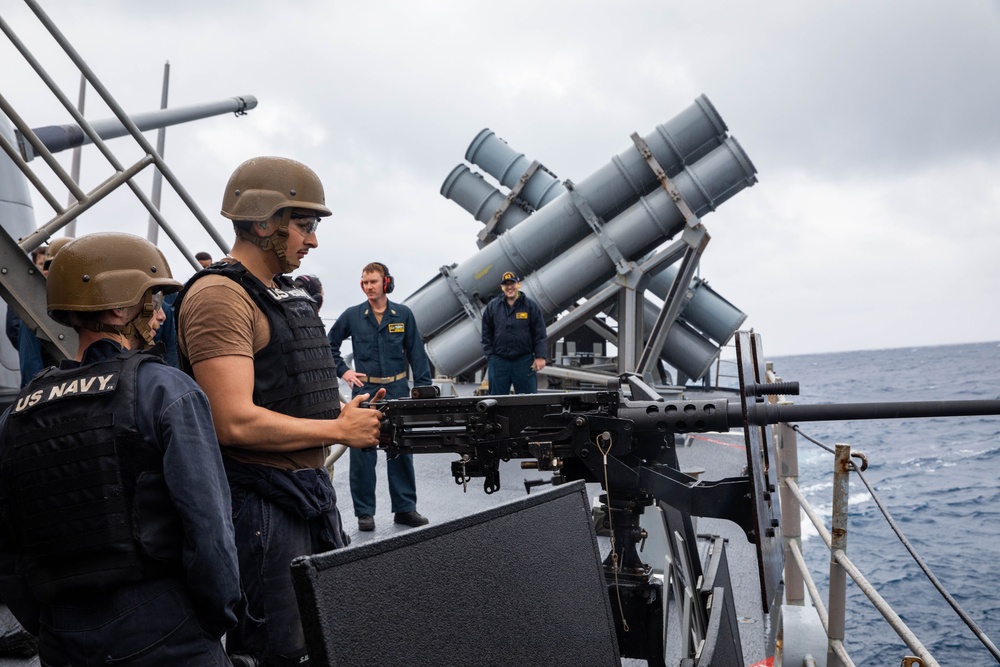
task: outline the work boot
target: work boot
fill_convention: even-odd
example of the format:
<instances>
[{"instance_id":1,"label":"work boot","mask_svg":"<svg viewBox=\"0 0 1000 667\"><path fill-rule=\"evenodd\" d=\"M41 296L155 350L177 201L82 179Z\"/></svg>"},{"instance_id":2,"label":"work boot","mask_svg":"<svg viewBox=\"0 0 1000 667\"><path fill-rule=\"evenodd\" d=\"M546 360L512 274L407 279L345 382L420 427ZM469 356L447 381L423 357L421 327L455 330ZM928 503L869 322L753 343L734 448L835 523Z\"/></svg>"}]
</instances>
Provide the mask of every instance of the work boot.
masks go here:
<instances>
[{"instance_id":1,"label":"work boot","mask_svg":"<svg viewBox=\"0 0 1000 667\"><path fill-rule=\"evenodd\" d=\"M363 515L358 517L358 526L360 531L369 532L374 531L375 527L375 523L373 515Z\"/></svg>"},{"instance_id":2,"label":"work boot","mask_svg":"<svg viewBox=\"0 0 1000 667\"><path fill-rule=\"evenodd\" d=\"M406 525L412 527L417 527L429 524L428 519L416 511L407 512L395 513L394 518L394 523Z\"/></svg>"}]
</instances>

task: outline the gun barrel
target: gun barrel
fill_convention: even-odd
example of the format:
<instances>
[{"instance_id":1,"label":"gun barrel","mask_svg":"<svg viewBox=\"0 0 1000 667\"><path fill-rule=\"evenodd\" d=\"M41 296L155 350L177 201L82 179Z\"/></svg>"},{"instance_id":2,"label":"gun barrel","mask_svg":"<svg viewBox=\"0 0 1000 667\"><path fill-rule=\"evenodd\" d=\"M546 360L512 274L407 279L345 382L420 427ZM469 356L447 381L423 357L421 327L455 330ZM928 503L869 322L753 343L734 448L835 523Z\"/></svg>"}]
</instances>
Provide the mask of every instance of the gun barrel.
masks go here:
<instances>
[{"instance_id":1,"label":"gun barrel","mask_svg":"<svg viewBox=\"0 0 1000 667\"><path fill-rule=\"evenodd\" d=\"M408 415L396 422L411 445L421 442L426 446L443 437L452 444L462 439L469 425L467 416L474 414L488 416L495 410L502 410L508 420L517 415L518 427L506 432L507 437L523 436L522 429L527 426L538 427L544 423L544 415L568 412L581 415L605 412L633 422L640 431L652 430L677 434L697 432L724 432L747 425L761 426L789 422L835 421L1000 415L1000 400L935 401L828 404L771 404L761 400L749 399L745 421L741 401L728 399L652 401L624 401L615 406L615 394L606 392L570 392L558 394L542 394L475 398L389 401L390 414ZM484 431L495 433L499 440L500 429Z\"/></svg>"},{"instance_id":2,"label":"gun barrel","mask_svg":"<svg viewBox=\"0 0 1000 667\"><path fill-rule=\"evenodd\" d=\"M760 426L789 422L838 421L882 419L932 418L939 417L1000 415L1000 400L984 400L826 404L780 405L749 399L745 423ZM618 409L617 416L635 422L640 429L658 429L678 434L710 431L723 432L744 426L744 414L740 401L724 399L704 400L681 400L667 401L645 401L629 402Z\"/></svg>"},{"instance_id":3,"label":"gun barrel","mask_svg":"<svg viewBox=\"0 0 1000 667\"><path fill-rule=\"evenodd\" d=\"M796 405L757 404L757 413L761 413L760 406L764 406L765 420L751 419L751 422L772 424L784 422L832 421L947 417L966 416L1000 415L1000 400L940 400L936 401Z\"/></svg>"}]
</instances>

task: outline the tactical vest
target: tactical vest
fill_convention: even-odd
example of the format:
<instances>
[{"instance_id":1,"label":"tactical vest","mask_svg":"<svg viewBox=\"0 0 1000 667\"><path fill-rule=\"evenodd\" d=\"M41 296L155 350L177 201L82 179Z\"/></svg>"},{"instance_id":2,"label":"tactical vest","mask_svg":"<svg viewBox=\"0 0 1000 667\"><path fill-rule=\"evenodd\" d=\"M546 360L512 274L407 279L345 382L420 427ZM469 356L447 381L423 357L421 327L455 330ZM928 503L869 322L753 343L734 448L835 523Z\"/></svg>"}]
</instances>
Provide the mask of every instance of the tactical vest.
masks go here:
<instances>
[{"instance_id":1,"label":"tactical vest","mask_svg":"<svg viewBox=\"0 0 1000 667\"><path fill-rule=\"evenodd\" d=\"M303 288L296 287L290 278L282 275L275 279L276 288L267 288L242 265L217 262L190 278L178 297L175 307L180 314L186 292L195 281L206 274L218 274L234 280L243 288L268 319L271 331L270 343L254 355L254 404L280 413L302 418L335 419L340 413L339 381L323 323L315 311L311 297ZM184 357L181 368L193 376L188 360Z\"/></svg>"},{"instance_id":2,"label":"tactical vest","mask_svg":"<svg viewBox=\"0 0 1000 667\"><path fill-rule=\"evenodd\" d=\"M8 497L7 519L17 536L28 585L37 599L47 603L66 593L85 593L179 572L183 535L163 478L162 453L140 435L136 423L136 374L141 363L163 363L157 356L126 350L110 359L74 369L49 368L23 389L11 409L5 432L5 444L0 461L0 480Z\"/></svg>"}]
</instances>

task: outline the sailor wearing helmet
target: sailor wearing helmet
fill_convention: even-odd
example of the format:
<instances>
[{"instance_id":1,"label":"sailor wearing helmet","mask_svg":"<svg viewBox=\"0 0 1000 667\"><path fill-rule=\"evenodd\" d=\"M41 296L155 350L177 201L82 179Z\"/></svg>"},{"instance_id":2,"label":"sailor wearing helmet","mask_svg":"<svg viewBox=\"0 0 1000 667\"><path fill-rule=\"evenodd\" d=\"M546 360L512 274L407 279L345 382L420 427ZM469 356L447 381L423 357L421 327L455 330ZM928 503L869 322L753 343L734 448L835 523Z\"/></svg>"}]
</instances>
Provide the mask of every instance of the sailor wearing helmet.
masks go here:
<instances>
[{"instance_id":1,"label":"sailor wearing helmet","mask_svg":"<svg viewBox=\"0 0 1000 667\"><path fill-rule=\"evenodd\" d=\"M48 312L54 319L74 328L78 336L77 356L41 372L21 393L0 420L0 596L28 632L38 636L40 661L45 665L133 664L137 655L147 664L228 665L221 637L236 624L240 590L229 490L206 396L188 376L164 364L158 355L146 351L164 318L161 306L164 294L179 289L160 250L144 239L127 234L103 233L84 236L66 243L52 262L47 279Z\"/></svg>"},{"instance_id":2,"label":"sailor wearing helmet","mask_svg":"<svg viewBox=\"0 0 1000 667\"><path fill-rule=\"evenodd\" d=\"M289 566L292 558L342 547L347 543L331 481L323 465L326 445L338 443L353 447L372 447L378 443L380 412L359 407L362 400L380 400L385 393L359 395L340 411L338 380L322 322L306 289L296 287L287 275L298 268L308 253L318 246L317 229L322 217L330 216L320 179L307 165L281 157L257 157L242 163L230 177L223 198L222 215L233 221L236 238L230 255L200 271L187 283L176 304L181 362L208 395L233 497L233 516L242 582L248 604L237 629L226 638L234 665L299 664L308 658Z\"/></svg>"}]
</instances>

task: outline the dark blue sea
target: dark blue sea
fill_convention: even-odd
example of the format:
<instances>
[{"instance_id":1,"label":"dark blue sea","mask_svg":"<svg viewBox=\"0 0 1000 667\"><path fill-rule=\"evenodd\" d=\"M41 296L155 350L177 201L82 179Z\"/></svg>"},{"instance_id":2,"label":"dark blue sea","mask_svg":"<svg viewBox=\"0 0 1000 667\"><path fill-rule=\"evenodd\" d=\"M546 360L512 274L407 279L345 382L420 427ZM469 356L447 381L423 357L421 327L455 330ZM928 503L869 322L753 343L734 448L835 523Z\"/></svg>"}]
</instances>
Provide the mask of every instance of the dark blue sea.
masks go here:
<instances>
[{"instance_id":1,"label":"dark blue sea","mask_svg":"<svg viewBox=\"0 0 1000 667\"><path fill-rule=\"evenodd\" d=\"M840 441L866 453L869 463L866 476L909 541L945 587L995 645L1000 641L1000 416L891 420L800 423L801 431L832 446ZM1000 342L809 355L773 358L775 370L784 380L798 380L802 389L797 404L902 401L1000 399ZM848 554L941 665L989 665L997 662L934 588L892 532L860 480L851 479ZM857 665L897 665L909 651L849 578L846 645ZM800 483L812 504L830 519L833 456L799 437ZM827 594L829 553L807 519L803 516L804 551L824 598Z\"/></svg>"}]
</instances>

